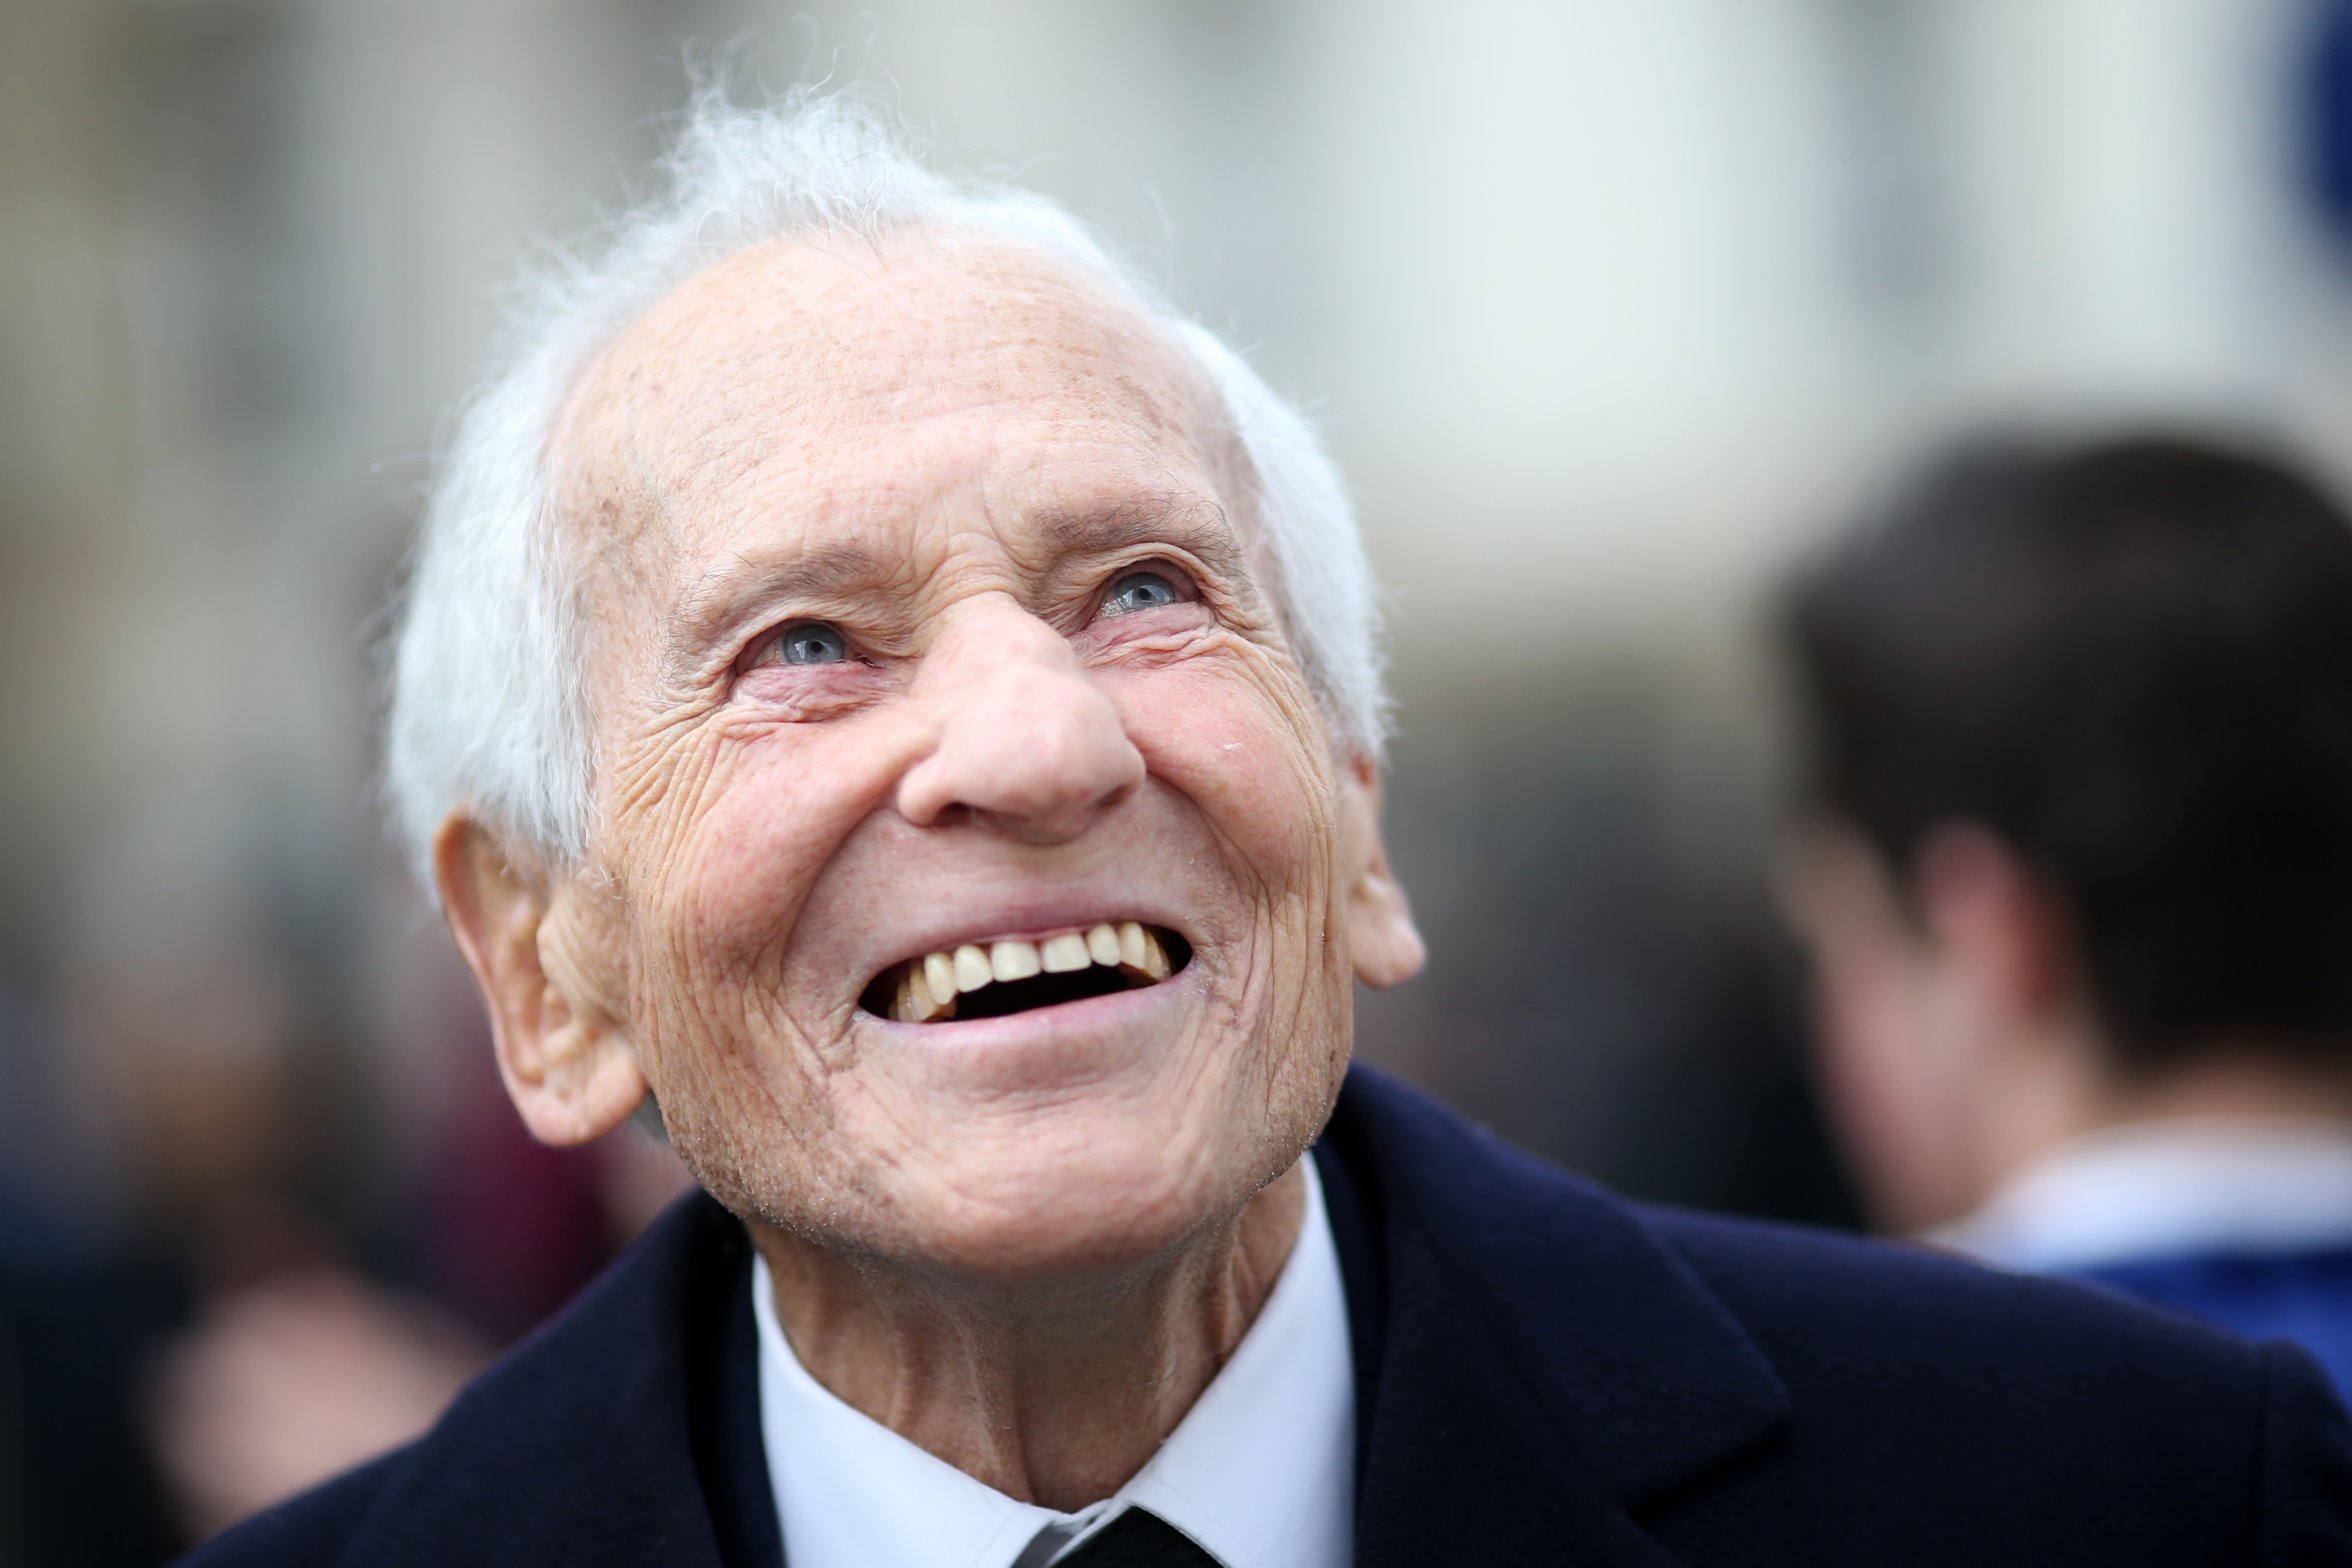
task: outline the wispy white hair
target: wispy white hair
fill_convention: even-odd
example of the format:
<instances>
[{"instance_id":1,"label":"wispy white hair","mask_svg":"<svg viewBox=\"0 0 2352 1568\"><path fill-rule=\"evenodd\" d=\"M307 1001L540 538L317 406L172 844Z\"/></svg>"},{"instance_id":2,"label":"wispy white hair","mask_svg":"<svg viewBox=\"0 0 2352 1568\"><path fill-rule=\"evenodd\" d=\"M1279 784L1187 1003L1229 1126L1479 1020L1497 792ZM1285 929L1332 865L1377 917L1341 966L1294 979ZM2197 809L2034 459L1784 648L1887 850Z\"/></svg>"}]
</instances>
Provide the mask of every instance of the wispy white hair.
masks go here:
<instances>
[{"instance_id":1,"label":"wispy white hair","mask_svg":"<svg viewBox=\"0 0 2352 1568\"><path fill-rule=\"evenodd\" d=\"M518 294L501 368L465 407L430 492L393 654L386 774L395 820L425 888L431 889L430 845L443 820L461 808L551 870L577 864L591 838L593 760L584 681L583 612L551 494L551 443L565 398L596 355L646 310L714 261L779 237L851 236L872 241L909 229L971 234L1033 247L1081 268L1147 313L1198 364L1220 396L1247 469L1243 506L1256 519L1272 569L1269 592L1337 745L1377 757L1386 732L1374 588L1347 492L1310 424L1213 333L1171 311L1147 281L1052 201L1018 190L951 179L929 170L908 151L890 116L857 98L795 93L761 108L737 107L718 89L699 92L664 168L664 191L537 268Z\"/></svg>"}]
</instances>

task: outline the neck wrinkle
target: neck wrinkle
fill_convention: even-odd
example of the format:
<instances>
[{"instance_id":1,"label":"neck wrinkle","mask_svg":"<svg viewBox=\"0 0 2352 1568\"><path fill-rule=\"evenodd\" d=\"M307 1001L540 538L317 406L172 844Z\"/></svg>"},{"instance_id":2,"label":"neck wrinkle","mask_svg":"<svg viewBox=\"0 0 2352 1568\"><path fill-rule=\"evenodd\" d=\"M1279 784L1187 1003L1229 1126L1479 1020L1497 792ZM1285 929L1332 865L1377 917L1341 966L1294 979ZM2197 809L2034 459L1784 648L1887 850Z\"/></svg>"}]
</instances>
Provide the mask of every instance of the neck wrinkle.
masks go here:
<instances>
[{"instance_id":1,"label":"neck wrinkle","mask_svg":"<svg viewBox=\"0 0 2352 1568\"><path fill-rule=\"evenodd\" d=\"M1013 1499L1070 1513L1111 1495L1144 1467L1235 1351L1262 1310L1297 1241L1305 1211L1305 1173L1296 1165L1252 1198L1236 1220L1205 1234L1179 1252L1102 1280L1037 1287L944 1280L866 1257L853 1259L764 1224L749 1227L773 1277L777 1320L801 1364L835 1397L945 1462Z\"/></svg>"}]
</instances>

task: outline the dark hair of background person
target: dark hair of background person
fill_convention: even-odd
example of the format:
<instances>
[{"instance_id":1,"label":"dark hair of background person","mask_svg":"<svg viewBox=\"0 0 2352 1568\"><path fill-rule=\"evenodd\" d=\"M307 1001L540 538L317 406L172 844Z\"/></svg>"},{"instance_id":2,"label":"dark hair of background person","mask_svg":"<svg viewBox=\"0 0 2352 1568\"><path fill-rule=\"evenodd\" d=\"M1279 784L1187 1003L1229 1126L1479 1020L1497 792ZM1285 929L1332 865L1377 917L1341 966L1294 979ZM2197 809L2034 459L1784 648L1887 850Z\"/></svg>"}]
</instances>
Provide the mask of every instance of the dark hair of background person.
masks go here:
<instances>
[{"instance_id":1,"label":"dark hair of background person","mask_svg":"<svg viewBox=\"0 0 2352 1568\"><path fill-rule=\"evenodd\" d=\"M2260 1048L2305 1062L2352 1064L2352 525L2318 487L2276 460L2194 439L2148 435L2070 447L1982 439L1955 449L1871 525L1804 573L1790 594L1786 630L1810 735L1810 805L1859 829L1898 873L1935 825L1965 818L1992 830L2057 891L2070 914L2097 1016L2119 1068L2157 1072L2217 1048Z\"/></svg>"}]
</instances>

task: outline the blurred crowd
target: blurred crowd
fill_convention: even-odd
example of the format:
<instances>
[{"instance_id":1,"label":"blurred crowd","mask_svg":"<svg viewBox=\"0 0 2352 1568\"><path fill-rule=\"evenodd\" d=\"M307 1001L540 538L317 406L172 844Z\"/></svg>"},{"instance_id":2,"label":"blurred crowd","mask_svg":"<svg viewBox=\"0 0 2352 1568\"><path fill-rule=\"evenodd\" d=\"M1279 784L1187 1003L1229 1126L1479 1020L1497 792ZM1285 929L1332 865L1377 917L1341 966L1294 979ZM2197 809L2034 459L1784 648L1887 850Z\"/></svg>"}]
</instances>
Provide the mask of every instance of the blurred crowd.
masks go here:
<instances>
[{"instance_id":1,"label":"blurred crowd","mask_svg":"<svg viewBox=\"0 0 2352 1568\"><path fill-rule=\"evenodd\" d=\"M249 952L211 947L194 972L120 962L71 1012L12 1000L0 1068L7 1076L0 1106L0 1521L11 1563L147 1563L425 1430L470 1374L570 1298L690 1180L657 1132L636 1127L583 1150L551 1151L532 1142L507 1104L471 995L450 993L443 1076L401 1129L386 1127L381 1085L331 1082L323 1070L350 1061L293 1032L284 984ZM181 909L179 917L220 930L219 912Z\"/></svg>"},{"instance_id":2,"label":"blurred crowd","mask_svg":"<svg viewBox=\"0 0 2352 1568\"><path fill-rule=\"evenodd\" d=\"M1787 114L1658 126L1603 92L1640 133L1444 114L1433 163L1526 180L1563 162L1593 177L1560 198L1493 204L1486 251L1443 247L1452 209L1397 237L1388 92L1426 26L1417 7L1007 6L978 43L956 7L907 3L876 42L832 11L788 24L747 3L502 8L430 26L367 6L19 3L0 19L0 1564L145 1564L424 1428L472 1373L569 1300L689 1182L652 1119L564 1152L532 1142L506 1100L469 980L374 826L368 637L396 574L405 500L368 465L421 447L477 355L488 258L564 206L549 190L658 133L679 37L754 30L752 74L824 76L849 48L908 62L909 110L974 163L1085 145L1082 124L1036 119L1050 82L1084 81L1097 120L1162 123L1111 152L1157 170L1209 237L1170 266L1330 407L1394 600L1402 726L1388 796L1396 863L1433 937L1427 977L1362 1005L1359 1047L1525 1143L1641 1195L1885 1232L2015 1268L2075 1275L2255 1334L2299 1339L2352 1389L2352 528L2338 495L2352 453L2341 368L2352 342L2352 5L1831 0L1681 8L1673 37L1591 7L1498 9L1591 79L1685 66L1689 104L1785 95ZM1814 275L1783 219L1839 181L1854 243ZM1436 40L1427 74L1466 104L1496 62L1478 41ZM1790 155L1759 198L1744 170L1814 120L1847 160ZM1131 197L1081 163L1063 193L1082 208ZM1659 218L1706 169L1709 224ZM464 86L522 62L541 74L510 98ZM966 59L1002 75L1001 102L958 95ZM392 240L415 211L445 230Z\"/></svg>"}]
</instances>

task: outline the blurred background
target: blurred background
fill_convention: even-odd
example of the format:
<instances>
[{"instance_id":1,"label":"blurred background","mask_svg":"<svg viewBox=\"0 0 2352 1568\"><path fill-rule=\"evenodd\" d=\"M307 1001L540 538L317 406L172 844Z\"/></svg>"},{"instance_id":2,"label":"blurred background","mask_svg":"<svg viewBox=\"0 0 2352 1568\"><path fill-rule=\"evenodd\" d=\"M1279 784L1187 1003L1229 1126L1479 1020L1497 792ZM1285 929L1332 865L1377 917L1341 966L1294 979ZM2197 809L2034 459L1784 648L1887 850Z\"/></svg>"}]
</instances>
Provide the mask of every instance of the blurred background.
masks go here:
<instances>
[{"instance_id":1,"label":"blurred background","mask_svg":"<svg viewBox=\"0 0 2352 1568\"><path fill-rule=\"evenodd\" d=\"M1835 1224L1856 1217L1806 1079L1798 974L1769 897L1782 750L1759 605L1788 565L1926 440L1989 417L2068 427L2162 416L2352 450L2352 279L2339 230L2352 206L2352 21L2317 0L884 0L871 6L688 0L0 0L0 1563L141 1563L420 1426L471 1368L560 1303L677 1186L667 1151L639 1131L561 1155L530 1145L500 1095L471 986L378 824L373 645L438 430L478 372L511 258L623 198L686 92L682 62L725 55L746 81L862 80L899 105L950 165L1006 174L1063 197L1318 414L1357 488L1390 603L1401 724L1390 788L1391 843L1433 946L1424 979L1361 1005L1360 1048L1528 1145L1637 1194Z\"/></svg>"}]
</instances>

